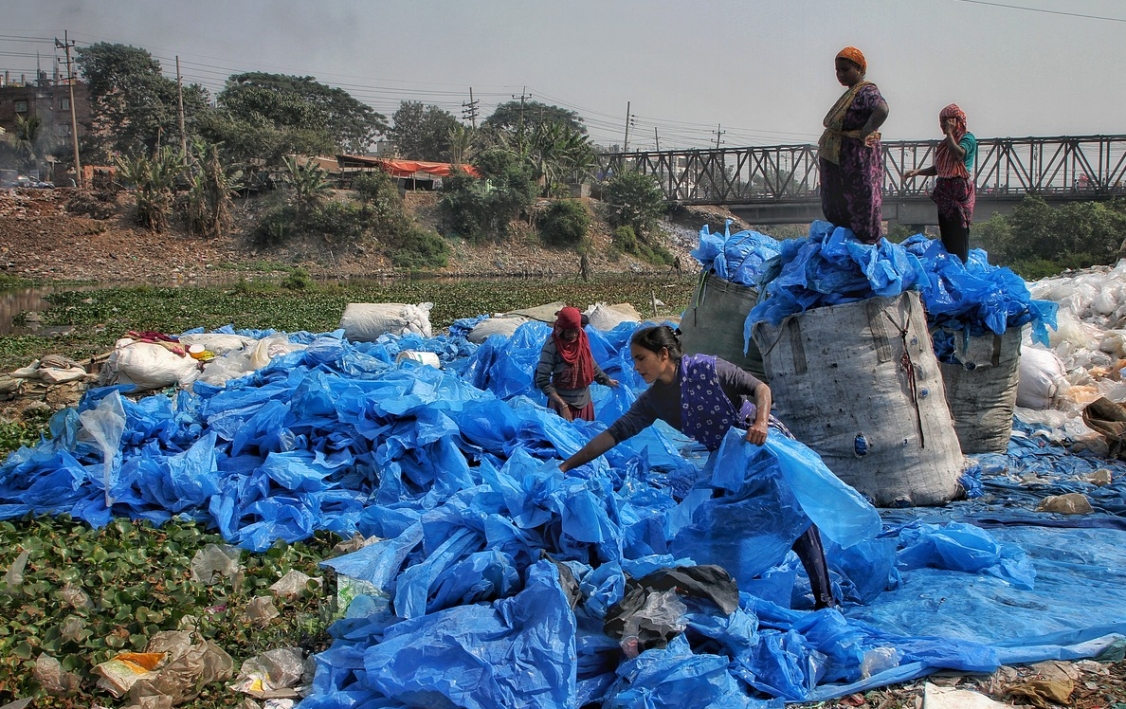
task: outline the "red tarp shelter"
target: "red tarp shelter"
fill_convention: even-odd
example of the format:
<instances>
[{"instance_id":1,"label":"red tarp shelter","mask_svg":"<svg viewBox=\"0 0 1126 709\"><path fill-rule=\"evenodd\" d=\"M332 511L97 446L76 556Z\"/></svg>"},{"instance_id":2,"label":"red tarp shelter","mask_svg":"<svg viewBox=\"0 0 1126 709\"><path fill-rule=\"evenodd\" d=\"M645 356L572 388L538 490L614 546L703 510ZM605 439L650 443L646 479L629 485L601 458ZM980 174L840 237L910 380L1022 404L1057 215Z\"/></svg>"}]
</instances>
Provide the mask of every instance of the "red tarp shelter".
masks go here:
<instances>
[{"instance_id":1,"label":"red tarp shelter","mask_svg":"<svg viewBox=\"0 0 1126 709\"><path fill-rule=\"evenodd\" d=\"M416 177L418 172L440 177L445 177L450 175L454 166L449 163L417 161L379 158L364 156L340 155L337 159L342 169L352 167L378 167L394 177L399 178L409 178ZM478 178L482 176L472 165L466 164L457 165L472 176Z\"/></svg>"}]
</instances>

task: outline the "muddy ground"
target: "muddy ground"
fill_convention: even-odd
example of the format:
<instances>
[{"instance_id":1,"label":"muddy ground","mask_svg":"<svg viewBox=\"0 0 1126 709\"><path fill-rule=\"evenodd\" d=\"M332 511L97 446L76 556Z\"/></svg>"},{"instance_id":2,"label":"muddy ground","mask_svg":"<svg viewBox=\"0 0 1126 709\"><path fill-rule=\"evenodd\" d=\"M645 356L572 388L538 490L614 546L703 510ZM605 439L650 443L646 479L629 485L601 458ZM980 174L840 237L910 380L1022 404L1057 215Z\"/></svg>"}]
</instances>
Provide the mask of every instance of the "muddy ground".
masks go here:
<instances>
[{"instance_id":1,"label":"muddy ground","mask_svg":"<svg viewBox=\"0 0 1126 709\"><path fill-rule=\"evenodd\" d=\"M175 226L164 233L153 233L131 224L128 194L117 195L115 202L98 201L69 188L49 190L0 190L0 273L29 280L91 281L105 283L188 283L237 278L238 273L269 271L299 266L318 278L375 278L399 275L375 242L333 248L309 238L271 249L257 246L251 234L268 201L266 197L238 201L232 231L217 238L191 236ZM515 222L513 236L502 243L475 246L454 239L449 265L438 273L449 276L554 276L578 272L578 256L575 251L544 248L530 222ZM705 222L718 229L731 214L716 207L703 210L682 210L666 227L665 244L688 269L698 230ZM595 217L589 235L593 246L591 264L597 272L650 271L656 267L627 256L613 257L609 227L598 218L599 202L586 201ZM406 194L403 207L427 227L437 225L437 193L422 192Z\"/></svg>"}]
</instances>

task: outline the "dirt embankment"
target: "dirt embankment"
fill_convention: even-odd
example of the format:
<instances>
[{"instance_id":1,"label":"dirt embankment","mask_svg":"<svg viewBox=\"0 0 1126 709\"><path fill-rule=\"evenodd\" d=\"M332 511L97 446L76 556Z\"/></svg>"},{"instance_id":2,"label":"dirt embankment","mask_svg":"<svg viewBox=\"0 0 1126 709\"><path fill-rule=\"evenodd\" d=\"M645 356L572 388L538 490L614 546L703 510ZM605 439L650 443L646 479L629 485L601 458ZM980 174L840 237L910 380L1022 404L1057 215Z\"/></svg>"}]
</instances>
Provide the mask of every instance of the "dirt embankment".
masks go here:
<instances>
[{"instance_id":1,"label":"dirt embankment","mask_svg":"<svg viewBox=\"0 0 1126 709\"><path fill-rule=\"evenodd\" d=\"M164 233L153 233L130 224L127 195L122 195L116 204L106 204L98 218L77 215L67 208L78 200L91 201L72 189L65 189L0 191L0 274L34 280L73 280L128 283L196 283L233 278L235 273L271 270L271 265L299 266L318 278L352 278L397 275L388 259L370 244L336 250L310 241L296 242L277 248L256 247L250 235L262 206L252 199L237 204L233 232L213 239L189 235L175 227ZM512 237L502 243L477 246L455 240L449 264L441 274L453 276L486 276L519 275L550 277L578 272L578 256L574 251L543 248L531 223L515 223ZM705 222L717 229L732 215L716 207L705 210L680 210L667 227L667 246L690 269L689 251L695 246L695 234ZM610 229L598 216L598 203L588 201L593 217L590 235L593 248L591 262L595 272L635 272L653 270L653 266L627 256L612 257ZM423 224L436 224L436 193L408 193L403 206Z\"/></svg>"}]
</instances>

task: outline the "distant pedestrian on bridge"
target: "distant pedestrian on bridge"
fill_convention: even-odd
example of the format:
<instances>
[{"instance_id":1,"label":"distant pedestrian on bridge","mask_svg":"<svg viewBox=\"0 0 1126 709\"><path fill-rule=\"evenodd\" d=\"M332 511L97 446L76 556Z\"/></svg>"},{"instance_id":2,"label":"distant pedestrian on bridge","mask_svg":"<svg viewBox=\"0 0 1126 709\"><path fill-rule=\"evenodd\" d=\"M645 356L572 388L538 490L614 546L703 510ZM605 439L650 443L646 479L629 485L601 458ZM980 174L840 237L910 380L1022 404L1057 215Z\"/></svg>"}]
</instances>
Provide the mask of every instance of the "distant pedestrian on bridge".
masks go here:
<instances>
[{"instance_id":1,"label":"distant pedestrian on bridge","mask_svg":"<svg viewBox=\"0 0 1126 709\"><path fill-rule=\"evenodd\" d=\"M867 65L864 55L856 47L845 47L835 58L836 79L847 89L824 118L825 130L819 142L819 160L822 207L826 221L852 230L858 239L866 243L876 243L881 236L883 159L878 130L889 114L888 106L875 84L865 80Z\"/></svg>"},{"instance_id":2,"label":"distant pedestrian on bridge","mask_svg":"<svg viewBox=\"0 0 1126 709\"><path fill-rule=\"evenodd\" d=\"M976 198L972 172L977 154L977 142L975 136L968 131L966 115L956 104L950 104L940 111L939 122L944 138L935 151L935 164L926 168L909 170L904 173L904 179L910 179L919 176L937 176L935 188L931 196L937 205L941 240L947 251L958 256L965 263L968 257L969 243L969 234Z\"/></svg>"}]
</instances>

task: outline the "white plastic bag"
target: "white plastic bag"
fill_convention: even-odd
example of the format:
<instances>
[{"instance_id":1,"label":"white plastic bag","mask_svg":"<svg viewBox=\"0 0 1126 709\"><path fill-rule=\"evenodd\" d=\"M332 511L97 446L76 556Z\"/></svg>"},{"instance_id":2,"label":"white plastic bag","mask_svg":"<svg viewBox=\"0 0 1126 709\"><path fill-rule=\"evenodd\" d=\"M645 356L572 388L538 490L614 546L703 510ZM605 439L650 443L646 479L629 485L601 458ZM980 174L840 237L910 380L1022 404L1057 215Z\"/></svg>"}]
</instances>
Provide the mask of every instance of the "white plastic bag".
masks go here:
<instances>
[{"instance_id":1,"label":"white plastic bag","mask_svg":"<svg viewBox=\"0 0 1126 709\"><path fill-rule=\"evenodd\" d=\"M432 334L429 312L434 304L427 302L415 305L394 303L352 303L347 306L339 324L345 331L345 337L351 341L364 342L374 341L384 334L402 335L411 332L430 338Z\"/></svg>"},{"instance_id":2,"label":"white plastic bag","mask_svg":"<svg viewBox=\"0 0 1126 709\"><path fill-rule=\"evenodd\" d=\"M186 386L195 380L199 374L198 362L189 356L176 354L157 343L131 342L119 347L110 356L106 366L116 373L114 379L108 383L133 384L142 389L158 389L173 385Z\"/></svg>"},{"instance_id":3,"label":"white plastic bag","mask_svg":"<svg viewBox=\"0 0 1126 709\"><path fill-rule=\"evenodd\" d=\"M252 346L257 342L254 338L222 333L199 333L179 336L178 342L186 347L195 344L202 345L204 349L220 356L232 351L240 351Z\"/></svg>"},{"instance_id":4,"label":"white plastic bag","mask_svg":"<svg viewBox=\"0 0 1126 709\"><path fill-rule=\"evenodd\" d=\"M1026 345L1021 351L1020 372L1016 402L1019 407L1042 410L1051 407L1055 399L1069 388L1063 364L1054 352Z\"/></svg>"},{"instance_id":5,"label":"white plastic bag","mask_svg":"<svg viewBox=\"0 0 1126 709\"><path fill-rule=\"evenodd\" d=\"M96 407L82 412L79 417L83 432L94 440L103 453L103 480L106 508L112 506L113 502L111 491L114 482L113 467L115 456L119 449L126 421L122 400L119 391L114 391L99 402Z\"/></svg>"}]
</instances>

